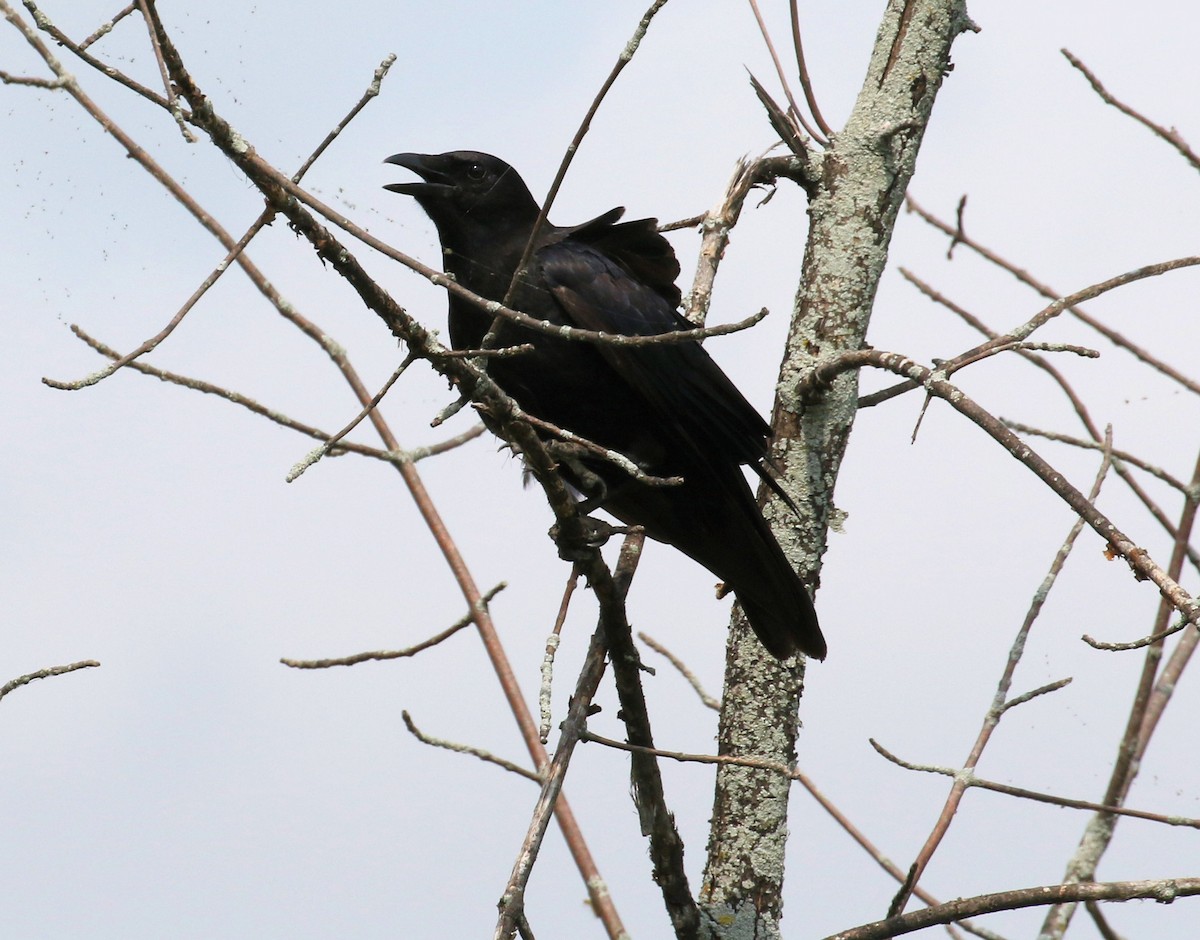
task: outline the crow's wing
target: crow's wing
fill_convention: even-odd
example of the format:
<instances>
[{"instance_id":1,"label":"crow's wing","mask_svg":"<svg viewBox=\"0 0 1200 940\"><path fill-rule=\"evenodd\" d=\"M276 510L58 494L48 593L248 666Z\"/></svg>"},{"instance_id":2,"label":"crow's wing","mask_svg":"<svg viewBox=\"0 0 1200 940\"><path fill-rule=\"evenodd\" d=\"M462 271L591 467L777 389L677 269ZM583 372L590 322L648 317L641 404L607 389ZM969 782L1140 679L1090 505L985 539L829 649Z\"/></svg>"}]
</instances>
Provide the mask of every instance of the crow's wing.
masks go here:
<instances>
[{"instance_id":1,"label":"crow's wing","mask_svg":"<svg viewBox=\"0 0 1200 940\"><path fill-rule=\"evenodd\" d=\"M634 347L600 344L595 347L620 378L635 390L663 428L680 437L693 461L755 463L766 455L770 428L699 344L690 342ZM652 335L694 328L667 299L662 281L669 267L660 250L643 256L639 249L658 246L647 236L667 244L653 229L632 240L619 238L622 229L642 223L625 223L586 241L571 236L543 247L536 255L542 278L569 322L583 329L630 335ZM673 280L669 282L675 297L679 296ZM670 261L677 273L678 267L671 252ZM638 276L647 271L647 281Z\"/></svg>"},{"instance_id":2,"label":"crow's wing","mask_svg":"<svg viewBox=\"0 0 1200 940\"><path fill-rule=\"evenodd\" d=\"M649 287L665 299L673 310L680 305L681 294L676 282L680 274L680 267L671 244L659 233L656 219L643 219L614 224L624 213L624 208L617 208L570 230L570 240L591 246L616 263L635 280Z\"/></svg>"}]
</instances>

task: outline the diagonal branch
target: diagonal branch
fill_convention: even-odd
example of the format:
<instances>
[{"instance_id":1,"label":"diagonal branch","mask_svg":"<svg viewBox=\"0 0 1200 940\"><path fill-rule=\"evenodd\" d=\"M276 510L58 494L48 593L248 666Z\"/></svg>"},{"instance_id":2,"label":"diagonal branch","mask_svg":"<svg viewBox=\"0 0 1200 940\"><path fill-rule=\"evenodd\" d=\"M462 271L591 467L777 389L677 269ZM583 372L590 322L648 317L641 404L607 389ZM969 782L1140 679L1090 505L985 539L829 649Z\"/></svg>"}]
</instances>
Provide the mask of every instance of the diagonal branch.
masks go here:
<instances>
[{"instance_id":1,"label":"diagonal branch","mask_svg":"<svg viewBox=\"0 0 1200 940\"><path fill-rule=\"evenodd\" d=\"M1060 688L1067 682L1057 683L1014 698L1009 697L1017 666L1024 652L1030 632L1084 526L1083 519L1077 517L1056 554L1045 577L1035 592L1029 608L1012 644L994 694L963 768L962 774L972 774L1001 719L1009 709L1038 695ZM966 777L953 774L954 783L925 843L919 851L888 911L890 917L902 912L919 880L948 830L967 789ZM1106 448L1088 498L1089 505L1094 506L1111 464L1111 427L1105 437Z\"/></svg>"},{"instance_id":2,"label":"diagonal branch","mask_svg":"<svg viewBox=\"0 0 1200 940\"><path fill-rule=\"evenodd\" d=\"M941 398L980 427L1034 473L1108 543L1112 551L1125 559L1137 578L1151 580L1159 589L1164 598L1192 624L1200 622L1200 604L1158 565L1145 550L1139 547L1058 472L994 416L987 412L955 386L941 378L941 372L923 366L901 355L872 349L864 349L845 353L819 366L799 383L800 394L810 394L827 385L841 373L869 366L886 370L905 377L935 397Z\"/></svg>"},{"instance_id":3,"label":"diagonal branch","mask_svg":"<svg viewBox=\"0 0 1200 940\"><path fill-rule=\"evenodd\" d=\"M1195 169L1200 170L1200 156L1193 151L1175 128L1166 128L1152 121L1131 107L1125 104L1111 94L1088 67L1068 50L1064 48L1061 52L1074 68L1080 71L1102 100L1146 127L1169 144L1187 160Z\"/></svg>"}]
</instances>

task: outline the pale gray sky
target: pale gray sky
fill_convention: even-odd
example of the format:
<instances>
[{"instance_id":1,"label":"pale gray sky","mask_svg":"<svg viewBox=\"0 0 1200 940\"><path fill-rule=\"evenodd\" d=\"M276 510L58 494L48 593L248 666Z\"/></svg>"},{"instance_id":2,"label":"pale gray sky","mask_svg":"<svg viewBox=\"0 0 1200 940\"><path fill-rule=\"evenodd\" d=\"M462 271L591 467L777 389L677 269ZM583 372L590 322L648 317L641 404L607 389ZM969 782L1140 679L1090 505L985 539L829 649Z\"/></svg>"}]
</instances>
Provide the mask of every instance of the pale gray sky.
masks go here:
<instances>
[{"instance_id":1,"label":"pale gray sky","mask_svg":"<svg viewBox=\"0 0 1200 940\"><path fill-rule=\"evenodd\" d=\"M7 330L0 387L9 457L1 463L3 636L0 681L53 664L95 657L103 668L37 683L0 702L0 824L8 859L0 886L5 935L16 938L486 937L536 792L527 781L414 742L399 721L404 708L425 731L525 759L497 686L470 632L417 660L301 674L277 661L407 645L458 619L465 607L394 471L356 457L324 461L291 486L283 478L311 443L227 404L127 372L79 393L50 391L40 378L78 379L100 364L66 329L73 322L123 351L156 332L225 253L63 94L2 86L0 300ZM898 770L873 754L869 735L908 759L953 765L965 758L1029 599L1072 521L1068 509L975 428L935 403L914 447L907 442L921 402L910 395L860 416L836 495L850 519L832 541L817 600L831 655L808 672L801 765L899 865L909 864L942 804L945 781ZM504 157L541 196L579 120L646 3L217 3L161 5L164 18L213 104L267 157L292 169L356 100L386 53L399 56L383 91L309 174L306 184L401 249L436 264L434 231L412 203L380 189L398 173L380 161L398 150L484 149ZM981 33L959 38L910 193L944 216L969 192L967 230L1065 293L1143 264L1195 252L1200 179L1175 152L1097 99L1057 50L1069 46L1126 101L1200 144L1193 4L975 3ZM774 140L745 74L776 85L747 4L672 0L597 117L552 215L564 223L624 204L633 216L687 217L715 203L737 158ZM1017 785L1097 799L1142 659L1090 651L1078 634L1128 640L1146 632L1156 599L1086 532L1038 626L1016 680L1018 692L1070 674L1073 686L1009 714L979 770ZM566 572L544 534L551 518L536 490L521 490L519 466L486 438L421 468L480 585L510 582L492 610L530 696ZM358 408L320 351L281 321L233 270L152 359L163 367L231 386L294 417L334 431ZM998 328L1019 324L1044 304L962 250L947 263L944 242L911 216L900 220L869 340L926 361L973 346L976 335L907 286L895 269L904 264ZM805 238L802 196L782 186L772 202L743 216L717 286L714 322L772 309L755 332L712 341L713 354L765 413ZM943 898L1057 881L1085 815L972 792L922 884ZM1098 346L1102 359L1059 361L1118 443L1187 478L1194 460L1198 404L1076 324L1061 322L1042 338ZM809 938L882 916L896 887L798 790L794 799L784 932ZM566 787L627 925L637 938L668 935L628 793L626 757L584 746ZM631 595L631 619L674 649L718 693L727 603L712 600L712 576L665 547L650 546ZM381 385L400 357L394 339L279 221L249 251L283 293L346 346L369 385ZM232 231L250 223L262 201L212 147L188 144L156 109L70 62L86 88ZM803 3L810 68L826 116L838 126L853 103L876 28L880 4ZM1183 271L1097 300L1091 311L1186 371L1200 340L1194 308L1199 274ZM1130 800L1138 808L1199 817L1195 677L1185 677ZM961 374L962 385L992 412L1077 433L1070 409L1039 372L1001 359ZM1200 867L1197 833L1126 820L1100 872L1106 880L1192 874ZM601 936L569 858L553 834L532 883L528 909L539 937ZM661 746L711 751L716 718L649 652L660 673L646 684ZM711 802L711 769L667 764L663 770L697 887ZM383 408L407 447L441 439L427 422L449 399L444 382L415 368L394 389ZM1121 907L1112 920L1131 936L1194 937L1195 904ZM445 297L413 275L362 250L371 268L425 323L443 324ZM1114 480L1103 507L1163 564L1170 546ZM94 49L150 84L157 72L132 21ZM557 691L560 710L595 616L581 596L569 621ZM120 5L47 0L46 11L74 37L88 34ZM1034 445L1085 490L1097 459L1045 443ZM0 32L0 69L43 74L8 24ZM1042 915L1026 910L990 922L1006 936L1030 936ZM595 729L617 735L615 696L605 688ZM672 236L690 281L696 236ZM783 42L787 5L764 3ZM1151 484L1172 517L1178 500Z\"/></svg>"}]
</instances>

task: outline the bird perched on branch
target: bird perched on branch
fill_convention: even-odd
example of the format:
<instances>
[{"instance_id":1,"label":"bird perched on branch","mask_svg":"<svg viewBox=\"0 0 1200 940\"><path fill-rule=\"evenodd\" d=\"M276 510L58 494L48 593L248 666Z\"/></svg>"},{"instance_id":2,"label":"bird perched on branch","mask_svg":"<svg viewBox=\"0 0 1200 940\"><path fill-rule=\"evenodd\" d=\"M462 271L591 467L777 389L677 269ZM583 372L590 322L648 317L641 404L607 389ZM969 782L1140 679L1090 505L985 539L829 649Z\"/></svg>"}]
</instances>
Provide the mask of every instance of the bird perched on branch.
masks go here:
<instances>
[{"instance_id":1,"label":"bird perched on branch","mask_svg":"<svg viewBox=\"0 0 1200 940\"><path fill-rule=\"evenodd\" d=\"M772 430L697 342L628 346L588 343L536 331L503 319L492 346L531 344L531 352L489 360L488 373L526 412L632 459L647 475L684 479L675 486L647 486L599 455L560 461L561 472L572 486L626 524L642 525L649 537L673 545L718 576L735 593L756 635L771 654L780 659L799 651L823 660L826 648L809 595L767 525L740 467L749 465L782 495L763 467ZM471 150L433 155L401 152L384 161L412 171L421 181L388 184L387 190L414 197L435 225L442 245L445 271L472 292L550 323L615 334L651 335L695 328L679 312L678 261L652 218L620 223L620 207L575 227L540 226L524 274L512 283L539 214L539 206L516 171L496 157ZM452 292L449 302L449 336L455 349L479 349L496 316Z\"/></svg>"}]
</instances>

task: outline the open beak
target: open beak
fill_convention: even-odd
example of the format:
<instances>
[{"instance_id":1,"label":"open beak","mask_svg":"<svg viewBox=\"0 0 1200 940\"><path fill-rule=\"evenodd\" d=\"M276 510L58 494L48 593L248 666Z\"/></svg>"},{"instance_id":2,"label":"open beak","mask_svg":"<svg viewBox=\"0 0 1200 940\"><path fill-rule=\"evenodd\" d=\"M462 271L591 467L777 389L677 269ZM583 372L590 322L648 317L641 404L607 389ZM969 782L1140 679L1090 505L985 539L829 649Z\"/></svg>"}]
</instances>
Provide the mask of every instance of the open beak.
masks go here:
<instances>
[{"instance_id":1,"label":"open beak","mask_svg":"<svg viewBox=\"0 0 1200 940\"><path fill-rule=\"evenodd\" d=\"M400 153L387 157L384 162L402 167L411 171L421 177L421 182L393 183L383 186L388 191L417 197L424 196L434 196L448 193L454 188L446 173L437 168L438 156L413 153Z\"/></svg>"}]
</instances>

